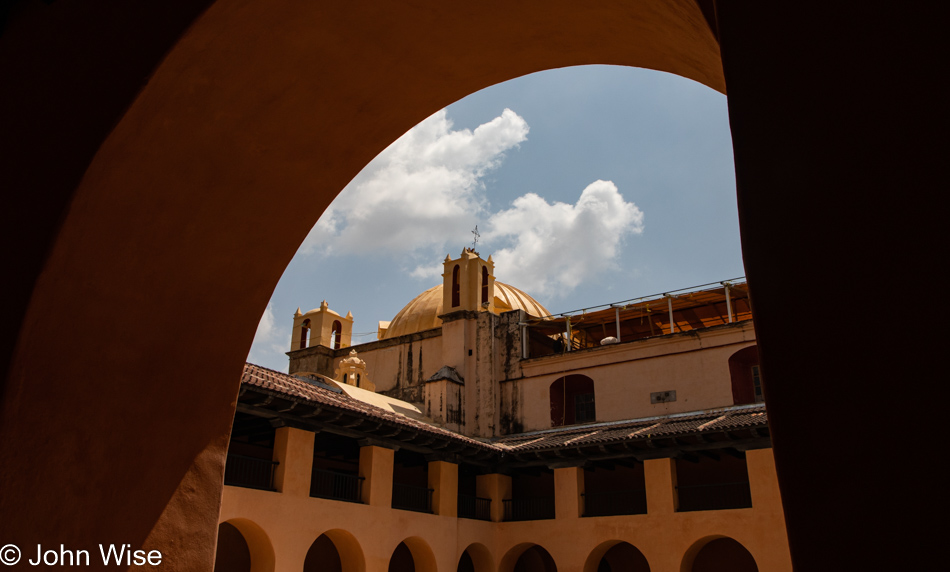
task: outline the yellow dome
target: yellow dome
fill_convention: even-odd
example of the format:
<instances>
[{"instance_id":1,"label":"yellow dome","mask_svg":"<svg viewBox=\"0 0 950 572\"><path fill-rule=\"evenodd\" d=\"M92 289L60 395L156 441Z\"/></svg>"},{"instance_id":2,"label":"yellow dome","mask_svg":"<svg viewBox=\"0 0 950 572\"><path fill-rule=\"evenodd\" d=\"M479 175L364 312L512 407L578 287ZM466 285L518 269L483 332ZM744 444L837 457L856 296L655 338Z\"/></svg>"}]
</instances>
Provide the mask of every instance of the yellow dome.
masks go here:
<instances>
[{"instance_id":1,"label":"yellow dome","mask_svg":"<svg viewBox=\"0 0 950 572\"><path fill-rule=\"evenodd\" d=\"M418 296L397 313L380 339L387 339L435 328L442 326L442 321L438 316L443 313L443 286L441 284L427 290ZM522 309L528 314L535 317L549 316L548 310L526 293L510 285L495 281L494 285L495 293L494 301L495 313L499 314L517 309Z\"/></svg>"}]
</instances>

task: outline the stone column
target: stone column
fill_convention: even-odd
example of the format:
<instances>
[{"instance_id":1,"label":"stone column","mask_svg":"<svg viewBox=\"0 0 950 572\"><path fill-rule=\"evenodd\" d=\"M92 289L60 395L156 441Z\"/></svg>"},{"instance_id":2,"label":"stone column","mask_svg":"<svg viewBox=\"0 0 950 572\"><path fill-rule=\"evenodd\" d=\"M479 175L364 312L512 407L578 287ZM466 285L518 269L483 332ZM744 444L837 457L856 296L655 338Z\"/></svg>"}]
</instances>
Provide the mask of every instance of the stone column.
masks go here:
<instances>
[{"instance_id":1,"label":"stone column","mask_svg":"<svg viewBox=\"0 0 950 572\"><path fill-rule=\"evenodd\" d=\"M359 469L359 476L363 478L362 489L362 502L371 506L391 507L392 497L394 454L394 450L374 445L365 445L360 448Z\"/></svg>"},{"instance_id":2,"label":"stone column","mask_svg":"<svg viewBox=\"0 0 950 572\"><path fill-rule=\"evenodd\" d=\"M458 464L441 461L430 461L428 465L428 487L433 490L432 509L434 514L453 517L457 517L458 489Z\"/></svg>"},{"instance_id":3,"label":"stone column","mask_svg":"<svg viewBox=\"0 0 950 572\"><path fill-rule=\"evenodd\" d=\"M274 472L274 485L277 491L288 495L309 497L310 492L310 484L313 461L313 451L315 434L309 431L288 427L279 427L275 433L274 460L278 462Z\"/></svg>"},{"instance_id":4,"label":"stone column","mask_svg":"<svg viewBox=\"0 0 950 572\"><path fill-rule=\"evenodd\" d=\"M504 507L503 500L512 498L512 481L510 476L499 474L489 474L476 476L476 496L491 499L491 520L494 522L502 522L504 515Z\"/></svg>"},{"instance_id":5,"label":"stone column","mask_svg":"<svg viewBox=\"0 0 950 572\"><path fill-rule=\"evenodd\" d=\"M678 508L678 501L675 459L671 458L645 460L644 467L648 514L668 514L676 512Z\"/></svg>"},{"instance_id":6,"label":"stone column","mask_svg":"<svg viewBox=\"0 0 950 572\"><path fill-rule=\"evenodd\" d=\"M554 468L555 502L555 513L557 519L571 519L580 517L583 513L582 495L584 491L584 470L580 467Z\"/></svg>"}]
</instances>

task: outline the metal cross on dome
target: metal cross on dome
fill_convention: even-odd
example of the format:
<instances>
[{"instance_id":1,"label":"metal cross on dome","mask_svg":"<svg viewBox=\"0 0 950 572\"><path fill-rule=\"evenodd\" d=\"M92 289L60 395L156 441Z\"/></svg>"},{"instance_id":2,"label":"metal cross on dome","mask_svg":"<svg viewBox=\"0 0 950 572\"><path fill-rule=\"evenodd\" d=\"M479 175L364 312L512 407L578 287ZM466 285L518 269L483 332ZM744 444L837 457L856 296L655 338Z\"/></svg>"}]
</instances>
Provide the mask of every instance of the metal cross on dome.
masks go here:
<instances>
[{"instance_id":1,"label":"metal cross on dome","mask_svg":"<svg viewBox=\"0 0 950 572\"><path fill-rule=\"evenodd\" d=\"M478 231L477 224L472 232L471 230L471 232L474 236L473 247L473 251L477 245L477 241L480 235Z\"/></svg>"}]
</instances>

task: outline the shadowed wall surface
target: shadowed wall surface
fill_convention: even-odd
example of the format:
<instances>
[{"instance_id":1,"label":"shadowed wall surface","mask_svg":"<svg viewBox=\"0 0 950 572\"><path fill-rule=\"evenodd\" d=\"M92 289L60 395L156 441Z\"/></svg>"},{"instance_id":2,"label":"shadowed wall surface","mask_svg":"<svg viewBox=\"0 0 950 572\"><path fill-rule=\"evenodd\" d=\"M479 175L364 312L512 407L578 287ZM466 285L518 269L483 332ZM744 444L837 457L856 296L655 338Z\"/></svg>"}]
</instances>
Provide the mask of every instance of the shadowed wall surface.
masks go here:
<instances>
[{"instance_id":1,"label":"shadowed wall surface","mask_svg":"<svg viewBox=\"0 0 950 572\"><path fill-rule=\"evenodd\" d=\"M161 549L170 569L211 568L227 439L242 363L270 293L300 242L334 196L371 158L420 120L451 102L492 84L543 69L592 63L640 66L676 73L729 93L745 263L751 288L776 456L795 565L810 571L854 566L869 538L889 536L872 561L908 564L902 541L921 541L908 516L928 503L881 496L880 490L921 491L916 480L929 469L927 435L937 435L933 409L947 394L928 362L906 363L905 355L936 353L940 335L927 323L898 338L879 336L870 309L908 283L929 281L937 215L927 192L939 178L935 129L926 117L938 52L925 30L939 18L895 9L780 6L697 5L692 2L506 3L448 6L427 2L320 4L298 1L226 0L135 5L62 1L18 3L8 12L0 41L0 152L0 170L7 201L1 215L9 296L3 306L2 496L3 542L92 546L102 541ZM833 344L809 344L808 310L831 292L849 293L835 318L850 329ZM867 441L861 421L886 414L897 425L915 424L914 441L889 434ZM927 402L895 405L891 391L896 378L915 379ZM898 192L918 198L887 203L890 233L880 232L881 197ZM882 468L879 451L900 451L903 470ZM836 418L834 448L818 418ZM803 279L822 284L822 290L801 288Z\"/></svg>"}]
</instances>

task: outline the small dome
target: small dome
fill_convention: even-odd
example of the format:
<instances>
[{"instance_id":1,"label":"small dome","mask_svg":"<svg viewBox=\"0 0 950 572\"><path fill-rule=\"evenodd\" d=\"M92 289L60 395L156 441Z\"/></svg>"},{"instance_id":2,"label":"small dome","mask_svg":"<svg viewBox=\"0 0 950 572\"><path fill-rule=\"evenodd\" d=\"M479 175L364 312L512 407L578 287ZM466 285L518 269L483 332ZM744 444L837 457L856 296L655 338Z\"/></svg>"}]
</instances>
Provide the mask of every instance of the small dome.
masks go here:
<instances>
[{"instance_id":1,"label":"small dome","mask_svg":"<svg viewBox=\"0 0 950 572\"><path fill-rule=\"evenodd\" d=\"M440 284L423 292L403 308L392 320L381 339L387 339L435 328L442 326L442 321L438 316L443 313L443 285ZM494 305L497 314L517 309L522 309L528 314L535 317L544 317L550 314L540 303L524 292L510 285L494 281L495 292Z\"/></svg>"}]
</instances>

